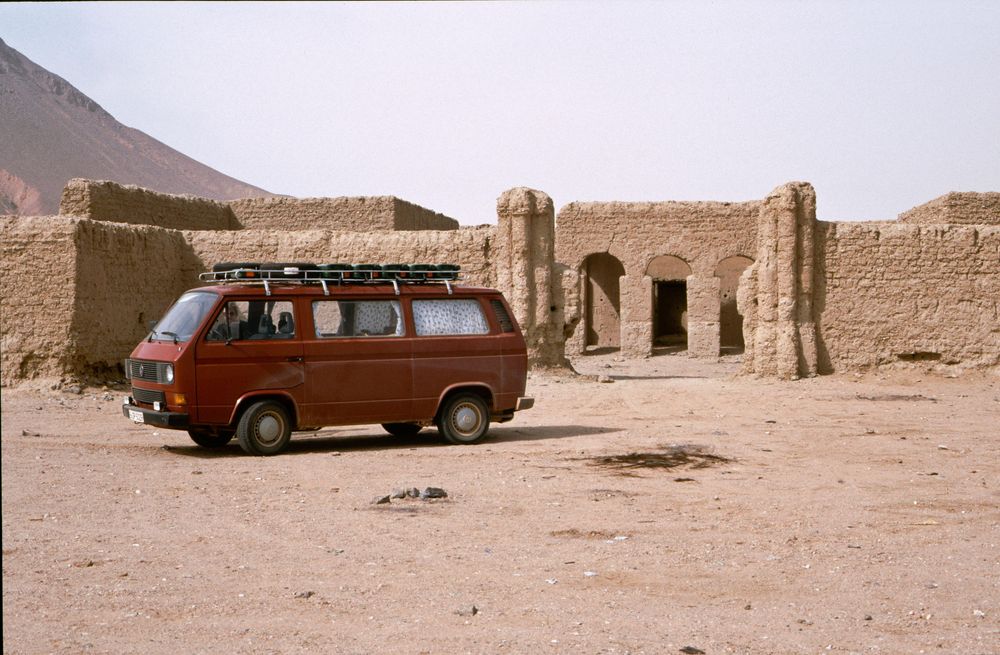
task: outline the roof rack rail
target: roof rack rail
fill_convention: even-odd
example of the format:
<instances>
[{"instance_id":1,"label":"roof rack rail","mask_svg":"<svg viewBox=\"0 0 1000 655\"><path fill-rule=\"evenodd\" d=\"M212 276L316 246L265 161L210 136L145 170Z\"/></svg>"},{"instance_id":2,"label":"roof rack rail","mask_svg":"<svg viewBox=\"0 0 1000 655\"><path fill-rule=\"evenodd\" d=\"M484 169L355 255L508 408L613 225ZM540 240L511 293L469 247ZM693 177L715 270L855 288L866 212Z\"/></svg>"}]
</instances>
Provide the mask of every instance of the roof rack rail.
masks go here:
<instances>
[{"instance_id":1,"label":"roof rack rail","mask_svg":"<svg viewBox=\"0 0 1000 655\"><path fill-rule=\"evenodd\" d=\"M329 295L329 284L392 284L399 296L399 284L445 284L451 294L451 283L461 279L460 266L453 264L322 264L232 263L222 263L213 265L213 270L199 275L201 281L228 284L263 284L270 296L270 285L275 283L304 285L311 284L322 285L325 294Z\"/></svg>"}]
</instances>

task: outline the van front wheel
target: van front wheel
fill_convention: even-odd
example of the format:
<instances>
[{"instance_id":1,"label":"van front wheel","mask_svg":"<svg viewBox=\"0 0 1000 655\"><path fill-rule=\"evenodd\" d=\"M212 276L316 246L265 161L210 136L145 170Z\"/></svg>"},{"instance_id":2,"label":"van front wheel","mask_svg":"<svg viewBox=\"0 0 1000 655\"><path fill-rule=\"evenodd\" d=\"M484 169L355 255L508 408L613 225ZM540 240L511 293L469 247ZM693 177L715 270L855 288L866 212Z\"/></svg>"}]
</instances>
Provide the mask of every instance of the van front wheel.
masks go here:
<instances>
[{"instance_id":1,"label":"van front wheel","mask_svg":"<svg viewBox=\"0 0 1000 655\"><path fill-rule=\"evenodd\" d=\"M457 395L447 400L437 421L437 425L440 432L449 443L464 445L477 443L484 438L489 427L489 410L484 400L478 394L466 393Z\"/></svg>"},{"instance_id":2,"label":"van front wheel","mask_svg":"<svg viewBox=\"0 0 1000 655\"><path fill-rule=\"evenodd\" d=\"M281 452L288 444L291 434L291 426L287 411L280 403L272 401L264 401L255 403L248 408L241 417L237 427L237 438L242 449L249 454L256 455L272 455Z\"/></svg>"}]
</instances>

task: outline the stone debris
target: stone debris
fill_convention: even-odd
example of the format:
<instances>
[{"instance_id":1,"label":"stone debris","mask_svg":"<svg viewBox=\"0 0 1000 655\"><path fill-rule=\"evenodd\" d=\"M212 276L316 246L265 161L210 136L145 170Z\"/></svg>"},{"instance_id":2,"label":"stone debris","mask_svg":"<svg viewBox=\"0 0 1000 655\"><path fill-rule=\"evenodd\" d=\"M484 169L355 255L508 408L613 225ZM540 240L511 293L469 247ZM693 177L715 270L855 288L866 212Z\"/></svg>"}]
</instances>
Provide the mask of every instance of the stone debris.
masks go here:
<instances>
[{"instance_id":1,"label":"stone debris","mask_svg":"<svg viewBox=\"0 0 1000 655\"><path fill-rule=\"evenodd\" d=\"M427 487L422 491L415 487L407 488L395 488L390 494L386 495L377 496L373 499L371 504L389 504L392 500L413 499L420 499L427 500L448 498L448 494L445 489L437 487Z\"/></svg>"},{"instance_id":2,"label":"stone debris","mask_svg":"<svg viewBox=\"0 0 1000 655\"><path fill-rule=\"evenodd\" d=\"M22 436L33 437L37 437L41 436L41 434L35 431L30 430L26 429L22 429L21 434Z\"/></svg>"},{"instance_id":3,"label":"stone debris","mask_svg":"<svg viewBox=\"0 0 1000 655\"><path fill-rule=\"evenodd\" d=\"M704 655L705 651L699 648L690 645L680 648L679 651L688 655Z\"/></svg>"},{"instance_id":4,"label":"stone debris","mask_svg":"<svg viewBox=\"0 0 1000 655\"><path fill-rule=\"evenodd\" d=\"M479 610L477 606L473 605L467 608L461 608L455 611L455 614L462 616L474 616L478 614Z\"/></svg>"},{"instance_id":5,"label":"stone debris","mask_svg":"<svg viewBox=\"0 0 1000 655\"><path fill-rule=\"evenodd\" d=\"M597 382L602 383L613 383L614 379L607 375L602 375L604 374L597 376Z\"/></svg>"},{"instance_id":6,"label":"stone debris","mask_svg":"<svg viewBox=\"0 0 1000 655\"><path fill-rule=\"evenodd\" d=\"M981 610L977 609L973 610L973 615L977 617L985 617L985 612Z\"/></svg>"},{"instance_id":7,"label":"stone debris","mask_svg":"<svg viewBox=\"0 0 1000 655\"><path fill-rule=\"evenodd\" d=\"M295 598L299 598L306 599L310 598L315 595L314 591L309 590L305 591L299 592L295 594Z\"/></svg>"}]
</instances>

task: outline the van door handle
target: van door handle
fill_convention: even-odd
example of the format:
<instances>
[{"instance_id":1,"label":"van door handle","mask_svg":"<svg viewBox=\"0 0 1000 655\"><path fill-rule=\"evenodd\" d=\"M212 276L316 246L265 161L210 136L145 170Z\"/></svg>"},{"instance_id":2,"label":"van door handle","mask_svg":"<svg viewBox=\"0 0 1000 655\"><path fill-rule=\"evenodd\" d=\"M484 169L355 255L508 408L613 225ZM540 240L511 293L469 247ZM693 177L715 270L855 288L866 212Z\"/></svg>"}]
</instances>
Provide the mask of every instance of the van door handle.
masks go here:
<instances>
[{"instance_id":1,"label":"van door handle","mask_svg":"<svg viewBox=\"0 0 1000 655\"><path fill-rule=\"evenodd\" d=\"M290 357L286 359L288 360L286 361L295 363L298 362L304 362L303 357L299 356L295 356L297 357Z\"/></svg>"}]
</instances>

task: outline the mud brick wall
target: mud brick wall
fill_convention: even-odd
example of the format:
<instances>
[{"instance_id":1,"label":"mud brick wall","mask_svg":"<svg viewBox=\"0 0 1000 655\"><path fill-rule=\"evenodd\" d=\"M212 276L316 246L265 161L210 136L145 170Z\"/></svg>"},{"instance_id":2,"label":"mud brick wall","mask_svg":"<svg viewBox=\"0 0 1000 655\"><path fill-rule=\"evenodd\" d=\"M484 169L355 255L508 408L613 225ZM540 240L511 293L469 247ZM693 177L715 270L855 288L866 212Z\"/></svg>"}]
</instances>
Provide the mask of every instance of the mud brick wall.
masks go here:
<instances>
[{"instance_id":1,"label":"mud brick wall","mask_svg":"<svg viewBox=\"0 0 1000 655\"><path fill-rule=\"evenodd\" d=\"M135 186L125 186L113 182L72 179L63 190L60 206L60 215L75 215L102 221L156 226L173 229L210 230L232 230L240 227L231 209L224 203L201 198L163 194Z\"/></svg>"},{"instance_id":2,"label":"mud brick wall","mask_svg":"<svg viewBox=\"0 0 1000 655\"><path fill-rule=\"evenodd\" d=\"M232 201L230 205L239 224L248 229L369 231L376 230L456 230L460 226L456 220L392 196L372 197L304 198L260 198Z\"/></svg>"},{"instance_id":3,"label":"mud brick wall","mask_svg":"<svg viewBox=\"0 0 1000 655\"><path fill-rule=\"evenodd\" d=\"M935 224L992 225L1000 225L1000 193L952 192L911 209L899 215L898 220L903 223L928 225Z\"/></svg>"},{"instance_id":4,"label":"mud brick wall","mask_svg":"<svg viewBox=\"0 0 1000 655\"><path fill-rule=\"evenodd\" d=\"M74 239L79 218L59 216L26 218L0 217L0 344L0 382L4 385L38 377L57 377L69 368L67 344L72 340L70 325L78 289L74 279L77 265L77 250Z\"/></svg>"},{"instance_id":5,"label":"mud brick wall","mask_svg":"<svg viewBox=\"0 0 1000 655\"><path fill-rule=\"evenodd\" d=\"M202 266L180 232L149 226L134 226L86 220L77 223L74 238L76 253L76 293L70 329L73 339L70 355L70 369L79 373L114 377L121 361L148 332L148 322L158 320L181 293L197 285L197 274Z\"/></svg>"},{"instance_id":6,"label":"mud brick wall","mask_svg":"<svg viewBox=\"0 0 1000 655\"><path fill-rule=\"evenodd\" d=\"M869 225L862 223L819 223L817 233L817 256L822 262L815 299L819 337L820 372L843 371L902 361L912 361L968 367L996 366L1000 361L1000 226L969 226Z\"/></svg>"},{"instance_id":7,"label":"mud brick wall","mask_svg":"<svg viewBox=\"0 0 1000 655\"><path fill-rule=\"evenodd\" d=\"M615 202L571 203L561 208L556 219L556 260L578 275L580 287L576 295L583 300L586 296L588 280L582 265L589 254L608 253L623 264L625 274L620 291L621 337L606 339L609 344L621 343L624 355L633 357L649 355L652 347L651 339L650 286L644 279L651 261L658 256L667 255L678 257L689 265L696 285L710 285L720 261L733 256L756 257L757 245L756 229L760 202ZM698 303L694 312L689 312L689 344L696 344L696 349L688 352L694 356L718 356L719 303ZM567 314L565 322L568 333L567 353L582 352L586 337L586 317ZM617 316L593 317L600 324L614 324L620 320ZM577 305L585 311L586 302Z\"/></svg>"},{"instance_id":8,"label":"mud brick wall","mask_svg":"<svg viewBox=\"0 0 1000 655\"><path fill-rule=\"evenodd\" d=\"M483 227L448 231L394 232L365 233L324 230L281 231L273 230L246 230L231 232L185 232L184 237L205 270L209 270L212 264L225 261L256 261L321 263L326 262L387 264L396 263L455 263L462 266L463 284L492 285L496 280L489 264L489 256L495 235L495 228Z\"/></svg>"}]
</instances>

